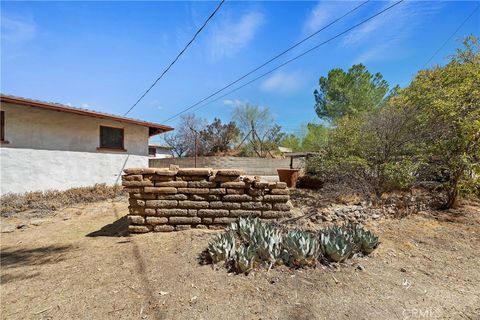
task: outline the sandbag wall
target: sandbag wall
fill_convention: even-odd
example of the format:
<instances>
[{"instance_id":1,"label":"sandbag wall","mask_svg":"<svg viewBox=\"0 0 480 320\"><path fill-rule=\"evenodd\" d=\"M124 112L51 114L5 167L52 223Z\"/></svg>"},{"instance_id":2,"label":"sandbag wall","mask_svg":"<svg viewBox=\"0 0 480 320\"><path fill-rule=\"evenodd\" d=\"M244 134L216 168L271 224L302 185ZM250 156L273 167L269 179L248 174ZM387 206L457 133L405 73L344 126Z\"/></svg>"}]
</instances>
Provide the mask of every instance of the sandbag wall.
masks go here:
<instances>
[{"instance_id":1,"label":"sandbag wall","mask_svg":"<svg viewBox=\"0 0 480 320\"><path fill-rule=\"evenodd\" d=\"M208 228L213 229L222 228L234 221L239 217L258 217L264 219L276 219L287 216L290 210L289 191L284 182L269 182L261 181L256 177L242 176L243 171L230 169L220 170L214 170L206 168L132 168L124 170L125 174L122 178L122 183L129 193L129 213L128 217L130 233L165 232L195 228Z\"/></svg>"}]
</instances>

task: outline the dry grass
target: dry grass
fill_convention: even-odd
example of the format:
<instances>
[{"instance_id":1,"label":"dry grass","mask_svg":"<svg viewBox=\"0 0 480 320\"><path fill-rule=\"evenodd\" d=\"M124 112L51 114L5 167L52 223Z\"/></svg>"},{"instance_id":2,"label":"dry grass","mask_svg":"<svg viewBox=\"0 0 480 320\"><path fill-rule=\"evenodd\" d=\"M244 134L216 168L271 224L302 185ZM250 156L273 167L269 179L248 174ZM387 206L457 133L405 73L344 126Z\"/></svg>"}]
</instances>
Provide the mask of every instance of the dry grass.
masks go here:
<instances>
[{"instance_id":1,"label":"dry grass","mask_svg":"<svg viewBox=\"0 0 480 320\"><path fill-rule=\"evenodd\" d=\"M30 192L22 194L9 194L5 195L0 198L0 213L2 217L11 217L20 212L31 210L46 212L55 211L70 205L100 201L110 199L124 195L125 192L122 186L108 186L105 184L97 184L92 187L85 187L73 188L63 191Z\"/></svg>"}]
</instances>

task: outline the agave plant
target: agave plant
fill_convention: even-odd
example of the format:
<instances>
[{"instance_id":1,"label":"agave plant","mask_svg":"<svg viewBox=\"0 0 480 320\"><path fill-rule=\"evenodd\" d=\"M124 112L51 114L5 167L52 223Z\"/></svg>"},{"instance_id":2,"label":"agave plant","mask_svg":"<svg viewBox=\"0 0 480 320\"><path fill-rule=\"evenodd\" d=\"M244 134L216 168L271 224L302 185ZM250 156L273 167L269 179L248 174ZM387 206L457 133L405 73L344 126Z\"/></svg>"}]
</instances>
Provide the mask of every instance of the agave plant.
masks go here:
<instances>
[{"instance_id":1,"label":"agave plant","mask_svg":"<svg viewBox=\"0 0 480 320\"><path fill-rule=\"evenodd\" d=\"M312 234L302 231L298 231L294 230L287 233L283 238L283 259L285 263L291 266L296 267L302 267L308 265L313 265L319 253L319 245L318 241Z\"/></svg>"},{"instance_id":2,"label":"agave plant","mask_svg":"<svg viewBox=\"0 0 480 320\"><path fill-rule=\"evenodd\" d=\"M237 251L235 254L234 259L233 268L234 266L234 271L238 273L246 273L250 272L254 267L255 265L255 253L253 249L252 251L252 248L248 246L242 245Z\"/></svg>"},{"instance_id":3,"label":"agave plant","mask_svg":"<svg viewBox=\"0 0 480 320\"><path fill-rule=\"evenodd\" d=\"M353 251L353 247L351 242L344 237L340 235L336 235L328 234L321 233L320 238L321 248L322 252L326 257L332 261L337 262L341 262L345 260L351 256Z\"/></svg>"},{"instance_id":4,"label":"agave plant","mask_svg":"<svg viewBox=\"0 0 480 320\"><path fill-rule=\"evenodd\" d=\"M207 250L213 263L215 263L232 259L235 253L235 238L233 232L227 232L217 236L209 242Z\"/></svg>"},{"instance_id":5,"label":"agave plant","mask_svg":"<svg viewBox=\"0 0 480 320\"><path fill-rule=\"evenodd\" d=\"M257 218L253 219L249 218L239 218L237 221L236 231L239 236L244 242L249 243L254 235L256 231L256 229L263 223Z\"/></svg>"},{"instance_id":6,"label":"agave plant","mask_svg":"<svg viewBox=\"0 0 480 320\"><path fill-rule=\"evenodd\" d=\"M260 223L257 227L251 239L250 245L255 252L256 253L256 257L259 262L267 262L270 264L276 264L281 261L282 245L282 235L280 231L274 227L268 224Z\"/></svg>"},{"instance_id":7,"label":"agave plant","mask_svg":"<svg viewBox=\"0 0 480 320\"><path fill-rule=\"evenodd\" d=\"M379 243L379 241L378 236L375 236L372 232L368 231L363 231L360 236L361 242L361 251L365 254L367 255L371 253L374 249L378 247Z\"/></svg>"}]
</instances>

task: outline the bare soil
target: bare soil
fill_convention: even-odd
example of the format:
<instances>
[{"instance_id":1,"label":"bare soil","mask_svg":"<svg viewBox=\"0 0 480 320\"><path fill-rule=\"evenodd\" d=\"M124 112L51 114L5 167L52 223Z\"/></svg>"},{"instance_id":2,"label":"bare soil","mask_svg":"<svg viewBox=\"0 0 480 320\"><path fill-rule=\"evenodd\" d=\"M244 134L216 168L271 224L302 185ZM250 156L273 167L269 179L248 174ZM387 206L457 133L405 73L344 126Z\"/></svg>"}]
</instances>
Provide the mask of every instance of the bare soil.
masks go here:
<instances>
[{"instance_id":1,"label":"bare soil","mask_svg":"<svg viewBox=\"0 0 480 320\"><path fill-rule=\"evenodd\" d=\"M352 259L345 264L327 267L320 265L314 269L291 270L285 267L253 272L247 276L229 274L222 268L199 264L198 257L216 231L194 230L171 233L125 236L127 202L112 200L62 209L53 216L42 218L38 226L29 225L31 218L28 214L2 219L2 223L26 223L28 228L1 234L1 319L480 319L480 205L471 203L452 211L423 213L397 220L391 219L369 222L366 226L381 236L382 244L369 257Z\"/></svg>"}]
</instances>

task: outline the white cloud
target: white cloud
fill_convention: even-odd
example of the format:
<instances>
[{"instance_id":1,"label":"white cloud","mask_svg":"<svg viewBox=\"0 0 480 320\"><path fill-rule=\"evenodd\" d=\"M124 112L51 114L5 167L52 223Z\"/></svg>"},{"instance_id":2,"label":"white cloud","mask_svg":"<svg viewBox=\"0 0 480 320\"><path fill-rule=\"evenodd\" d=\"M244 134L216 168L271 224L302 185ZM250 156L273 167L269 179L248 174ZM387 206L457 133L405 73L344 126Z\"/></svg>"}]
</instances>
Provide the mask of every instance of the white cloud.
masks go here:
<instances>
[{"instance_id":1,"label":"white cloud","mask_svg":"<svg viewBox=\"0 0 480 320\"><path fill-rule=\"evenodd\" d=\"M225 105L234 107L245 104L247 102L236 99L227 99L223 100L223 102L224 106Z\"/></svg>"},{"instance_id":2,"label":"white cloud","mask_svg":"<svg viewBox=\"0 0 480 320\"><path fill-rule=\"evenodd\" d=\"M303 87L304 83L304 79L303 75L299 72L289 72L291 73L283 72L276 72L270 77L262 82L260 86L261 89L268 92L273 92L284 95L287 94L291 94L296 92Z\"/></svg>"},{"instance_id":3,"label":"white cloud","mask_svg":"<svg viewBox=\"0 0 480 320\"><path fill-rule=\"evenodd\" d=\"M310 33L318 30L345 13L349 10L358 5L359 4L355 2L345 1L332 1L322 2L322 1L317 3L308 14L307 18L304 23L304 27L303 28L306 33Z\"/></svg>"},{"instance_id":4,"label":"white cloud","mask_svg":"<svg viewBox=\"0 0 480 320\"><path fill-rule=\"evenodd\" d=\"M404 2L367 22L347 35L344 39L343 44L348 46L359 44L366 40L402 38L419 29L415 28L426 19L435 14L440 10L443 5L442 3L420 2L422 1L415 2ZM393 4L389 2L383 6L376 9L375 13Z\"/></svg>"},{"instance_id":5,"label":"white cloud","mask_svg":"<svg viewBox=\"0 0 480 320\"><path fill-rule=\"evenodd\" d=\"M243 15L238 19L234 21L231 19L225 18L212 28L211 34L208 47L209 47L210 55L212 59L216 59L224 57L231 57L249 44L254 38L261 25L265 23L264 15L259 12L250 12Z\"/></svg>"},{"instance_id":6,"label":"white cloud","mask_svg":"<svg viewBox=\"0 0 480 320\"><path fill-rule=\"evenodd\" d=\"M384 60L397 56L404 50L405 44L409 37L419 30L422 23L425 23L441 9L444 4L440 2L435 3L418 1L419 2L408 1L400 4L379 16L376 17L345 36L341 45L348 48L357 47L364 48L362 52L355 58L355 62L364 62L381 59ZM393 4L393 2L389 2L372 11L377 12Z\"/></svg>"},{"instance_id":7,"label":"white cloud","mask_svg":"<svg viewBox=\"0 0 480 320\"><path fill-rule=\"evenodd\" d=\"M14 43L18 43L26 41L31 39L35 36L36 30L36 25L31 21L29 21L7 17L6 15L1 15L1 36L2 40Z\"/></svg>"}]
</instances>

